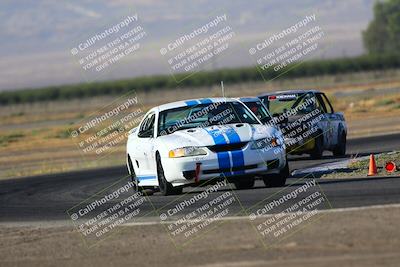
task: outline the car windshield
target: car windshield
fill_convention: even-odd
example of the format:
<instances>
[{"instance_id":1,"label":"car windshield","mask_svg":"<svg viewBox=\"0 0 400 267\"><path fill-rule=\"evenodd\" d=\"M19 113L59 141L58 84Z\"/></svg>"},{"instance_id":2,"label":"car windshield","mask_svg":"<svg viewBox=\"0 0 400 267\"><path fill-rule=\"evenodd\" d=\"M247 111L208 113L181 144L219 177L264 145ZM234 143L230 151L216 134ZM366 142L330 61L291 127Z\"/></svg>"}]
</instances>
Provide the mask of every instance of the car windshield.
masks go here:
<instances>
[{"instance_id":1,"label":"car windshield","mask_svg":"<svg viewBox=\"0 0 400 267\"><path fill-rule=\"evenodd\" d=\"M249 110L239 102L217 102L219 103L201 104L170 109L160 112L158 123L158 135L160 136L170 134L176 131L186 129L201 127L201 128L216 125L223 125L235 123L240 123L259 124L259 122Z\"/></svg>"},{"instance_id":2,"label":"car windshield","mask_svg":"<svg viewBox=\"0 0 400 267\"><path fill-rule=\"evenodd\" d=\"M244 103L257 117L262 123L267 123L271 121L271 117L268 111L265 106L261 103L261 101L251 101L247 102L244 102Z\"/></svg>"},{"instance_id":3,"label":"car windshield","mask_svg":"<svg viewBox=\"0 0 400 267\"><path fill-rule=\"evenodd\" d=\"M289 113L292 115L298 115L305 114L309 113L314 110L315 106L314 107L315 99L314 94L310 93L302 93L300 94L287 94L269 95L261 98L271 114L273 115L280 114L287 112L291 110L297 111Z\"/></svg>"}]
</instances>

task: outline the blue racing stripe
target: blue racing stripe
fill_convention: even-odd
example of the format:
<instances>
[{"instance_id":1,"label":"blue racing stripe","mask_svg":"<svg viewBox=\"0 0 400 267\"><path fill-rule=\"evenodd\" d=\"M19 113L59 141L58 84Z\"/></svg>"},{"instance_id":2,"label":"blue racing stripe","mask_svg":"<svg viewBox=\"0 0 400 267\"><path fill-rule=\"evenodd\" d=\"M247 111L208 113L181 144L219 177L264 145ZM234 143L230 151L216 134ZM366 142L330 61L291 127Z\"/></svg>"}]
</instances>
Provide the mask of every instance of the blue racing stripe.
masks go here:
<instances>
[{"instance_id":1,"label":"blue racing stripe","mask_svg":"<svg viewBox=\"0 0 400 267\"><path fill-rule=\"evenodd\" d=\"M241 167L245 166L244 159L244 155L242 150L231 151L232 157L233 168L234 167ZM246 172L243 170L238 170L240 171L235 171L232 173L239 175L243 174Z\"/></svg>"},{"instance_id":2,"label":"blue racing stripe","mask_svg":"<svg viewBox=\"0 0 400 267\"><path fill-rule=\"evenodd\" d=\"M185 104L188 106L194 106L199 104L199 101L195 100L188 100L190 101L185 101Z\"/></svg>"},{"instance_id":3,"label":"blue racing stripe","mask_svg":"<svg viewBox=\"0 0 400 267\"><path fill-rule=\"evenodd\" d=\"M230 169L231 167L229 153L227 152L218 152L217 154L219 166L220 169ZM226 173L229 175L230 175L231 172ZM227 174L225 173L224 173L225 175Z\"/></svg>"},{"instance_id":4,"label":"blue racing stripe","mask_svg":"<svg viewBox=\"0 0 400 267\"><path fill-rule=\"evenodd\" d=\"M138 177L137 175L138 181L146 180L149 180L156 179L156 176L154 175L139 175Z\"/></svg>"},{"instance_id":5,"label":"blue racing stripe","mask_svg":"<svg viewBox=\"0 0 400 267\"><path fill-rule=\"evenodd\" d=\"M208 99L203 99L199 100L201 104L209 104L213 103L212 100L207 98Z\"/></svg>"},{"instance_id":6,"label":"blue racing stripe","mask_svg":"<svg viewBox=\"0 0 400 267\"><path fill-rule=\"evenodd\" d=\"M232 156L232 162L233 166L231 167L241 167L245 166L243 150L238 150L237 151L233 151L231 152ZM230 127L228 131L226 131L226 134L229 140L229 142L230 144L239 143L241 142L240 137L235 130L235 129ZM241 171L234 171L233 173L236 175L244 174L246 172L243 170L239 170Z\"/></svg>"},{"instance_id":7,"label":"blue racing stripe","mask_svg":"<svg viewBox=\"0 0 400 267\"><path fill-rule=\"evenodd\" d=\"M215 144L218 145L222 145L227 144L227 143L224 137L222 132L218 129L213 129L215 130L209 130L211 131L206 130L211 136L213 139Z\"/></svg>"},{"instance_id":8,"label":"blue racing stripe","mask_svg":"<svg viewBox=\"0 0 400 267\"><path fill-rule=\"evenodd\" d=\"M229 127L230 128L225 131L225 132L228 138L230 144L232 144L241 142L239 135L237 133L234 129L235 128Z\"/></svg>"},{"instance_id":9,"label":"blue racing stripe","mask_svg":"<svg viewBox=\"0 0 400 267\"><path fill-rule=\"evenodd\" d=\"M219 165L219 169L231 169L230 159L229 154L229 152L217 152L218 163ZM209 130L204 129L208 132L208 133L213 139L215 145L218 145L227 144L227 143L222 133L219 129ZM226 175L231 175L231 172L226 172L228 173L223 173Z\"/></svg>"}]
</instances>

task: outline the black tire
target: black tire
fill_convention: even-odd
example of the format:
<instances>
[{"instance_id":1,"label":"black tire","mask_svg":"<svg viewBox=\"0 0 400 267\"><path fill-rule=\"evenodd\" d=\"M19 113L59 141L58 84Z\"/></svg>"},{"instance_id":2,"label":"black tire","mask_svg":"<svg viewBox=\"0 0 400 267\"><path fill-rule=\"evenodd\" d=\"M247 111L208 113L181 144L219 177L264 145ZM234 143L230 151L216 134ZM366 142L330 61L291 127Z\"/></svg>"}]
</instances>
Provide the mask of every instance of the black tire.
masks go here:
<instances>
[{"instance_id":1,"label":"black tire","mask_svg":"<svg viewBox=\"0 0 400 267\"><path fill-rule=\"evenodd\" d=\"M172 195L181 194L183 189L182 187L173 187L173 185L166 180L163 169L161 161L161 159L158 153L156 154L157 174L159 184L159 188L162 195L166 196L168 195Z\"/></svg>"},{"instance_id":2,"label":"black tire","mask_svg":"<svg viewBox=\"0 0 400 267\"><path fill-rule=\"evenodd\" d=\"M131 180L134 185L132 186L134 193L141 192L145 194L147 196L153 195L154 193L154 192L153 188L145 187L139 187L137 177L134 170L132 162L129 156L128 157L128 161L130 173Z\"/></svg>"},{"instance_id":3,"label":"black tire","mask_svg":"<svg viewBox=\"0 0 400 267\"><path fill-rule=\"evenodd\" d=\"M264 183L266 187L281 187L285 186L286 182L286 180L289 176L289 167L288 162L286 159L286 164L284 168L281 170L279 174L272 174L264 176L263 179Z\"/></svg>"},{"instance_id":4,"label":"black tire","mask_svg":"<svg viewBox=\"0 0 400 267\"><path fill-rule=\"evenodd\" d=\"M315 145L313 150L310 154L310 157L313 159L321 159L323 154L323 136L320 132L316 138L315 136Z\"/></svg>"},{"instance_id":5,"label":"black tire","mask_svg":"<svg viewBox=\"0 0 400 267\"><path fill-rule=\"evenodd\" d=\"M138 186L138 182L137 177L134 170L132 162L130 157L128 155L128 162L130 175L132 183L134 184L132 188L133 188L134 192L139 192L140 190L140 188Z\"/></svg>"},{"instance_id":6,"label":"black tire","mask_svg":"<svg viewBox=\"0 0 400 267\"><path fill-rule=\"evenodd\" d=\"M249 189L254 187L255 182L255 178L253 177L244 177L246 178L241 178L234 181L233 182L236 188L236 189L240 190L245 189Z\"/></svg>"},{"instance_id":7,"label":"black tire","mask_svg":"<svg viewBox=\"0 0 400 267\"><path fill-rule=\"evenodd\" d=\"M347 138L345 133L343 132L341 135L338 145L334 148L333 153L333 155L337 157L344 156L345 156L346 152L346 146Z\"/></svg>"}]
</instances>

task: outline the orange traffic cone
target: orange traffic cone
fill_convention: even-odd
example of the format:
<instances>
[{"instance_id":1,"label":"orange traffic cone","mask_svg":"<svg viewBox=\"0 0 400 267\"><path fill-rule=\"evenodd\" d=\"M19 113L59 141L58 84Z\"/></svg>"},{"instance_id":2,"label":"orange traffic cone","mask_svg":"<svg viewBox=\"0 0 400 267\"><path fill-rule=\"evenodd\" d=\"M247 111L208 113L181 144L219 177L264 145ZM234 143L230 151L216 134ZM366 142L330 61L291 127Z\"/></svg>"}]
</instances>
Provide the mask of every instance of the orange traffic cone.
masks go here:
<instances>
[{"instance_id":1,"label":"orange traffic cone","mask_svg":"<svg viewBox=\"0 0 400 267\"><path fill-rule=\"evenodd\" d=\"M373 154L370 155L369 169L368 176L375 176L377 173L377 169L375 159Z\"/></svg>"}]
</instances>

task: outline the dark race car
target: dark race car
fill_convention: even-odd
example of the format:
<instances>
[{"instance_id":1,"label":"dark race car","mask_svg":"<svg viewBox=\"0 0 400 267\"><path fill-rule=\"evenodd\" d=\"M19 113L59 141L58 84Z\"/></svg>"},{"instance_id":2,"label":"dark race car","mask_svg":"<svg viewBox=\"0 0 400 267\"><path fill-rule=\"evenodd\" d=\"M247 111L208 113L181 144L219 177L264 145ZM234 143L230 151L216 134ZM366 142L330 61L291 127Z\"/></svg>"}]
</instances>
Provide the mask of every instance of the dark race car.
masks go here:
<instances>
[{"instance_id":1,"label":"dark race car","mask_svg":"<svg viewBox=\"0 0 400 267\"><path fill-rule=\"evenodd\" d=\"M278 125L285 137L285 142L288 154L310 154L311 157L316 159L321 158L324 151L327 150L332 151L335 156L345 156L346 148L347 126L342 112L335 112L330 102L324 93L316 90L294 90L292 91L282 91L263 94L258 96L269 111L272 116L272 123Z\"/></svg>"}]
</instances>

